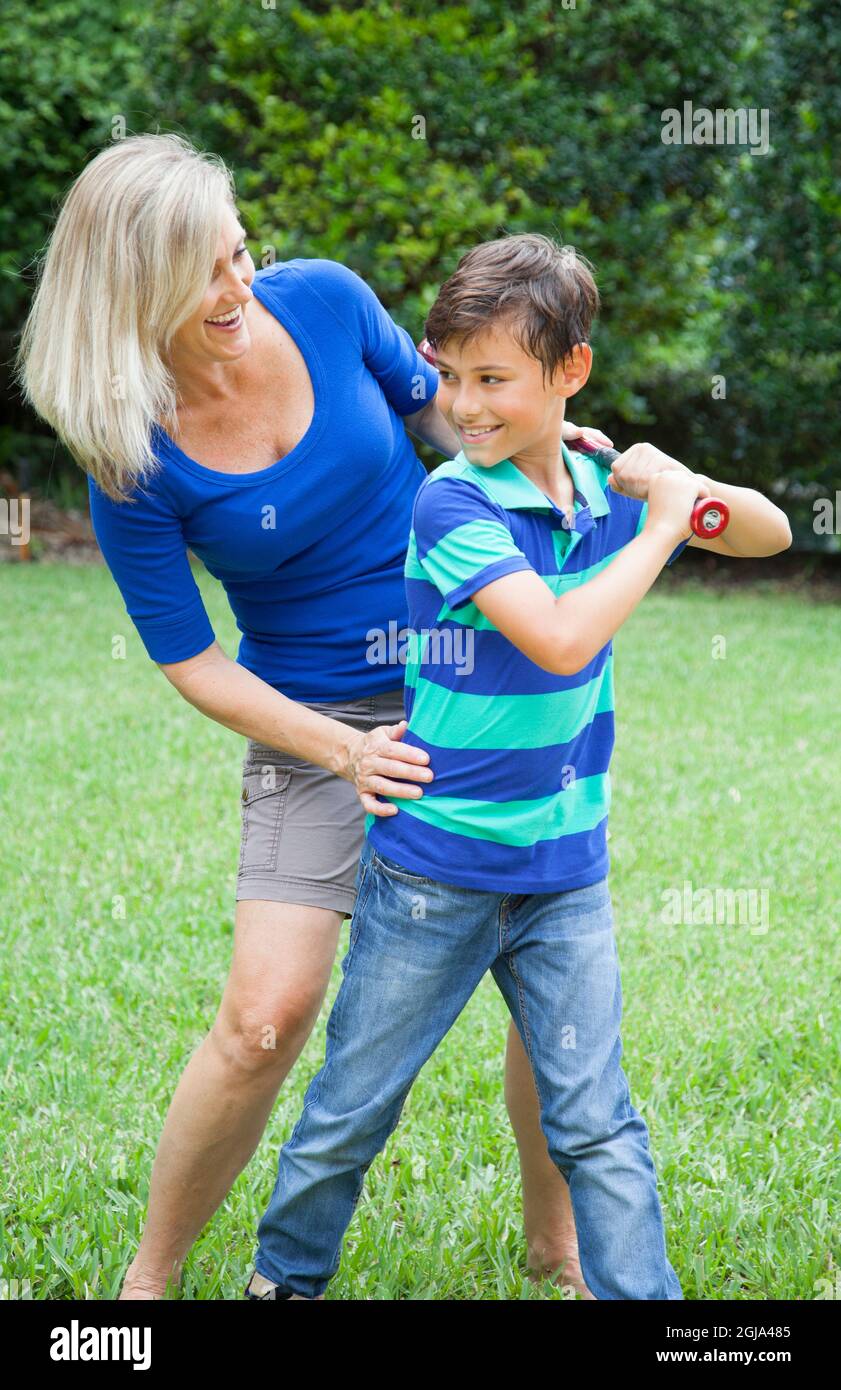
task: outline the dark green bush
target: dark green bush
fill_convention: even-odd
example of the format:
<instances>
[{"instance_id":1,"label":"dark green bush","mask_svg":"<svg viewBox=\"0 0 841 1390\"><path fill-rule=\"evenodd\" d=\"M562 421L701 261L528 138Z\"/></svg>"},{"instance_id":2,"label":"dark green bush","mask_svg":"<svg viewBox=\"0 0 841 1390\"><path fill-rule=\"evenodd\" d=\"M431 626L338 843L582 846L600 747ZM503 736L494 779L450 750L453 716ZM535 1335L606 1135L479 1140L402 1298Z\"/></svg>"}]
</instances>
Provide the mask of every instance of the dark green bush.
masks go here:
<instances>
[{"instance_id":1,"label":"dark green bush","mask_svg":"<svg viewBox=\"0 0 841 1390\"><path fill-rule=\"evenodd\" d=\"M460 6L387 0L361 6L280 1L275 5L139 0L113 8L72 0L43 9L6 0L0 71L0 118L3 122L0 282L7 362L31 292L31 262L47 236L59 199L83 164L125 122L127 131L176 130L223 155L233 167L254 257L327 256L344 261L365 277L396 317L418 338L437 286L470 244L508 232L542 230L574 245L594 262L605 307L594 336L595 372L575 416L607 427L621 446L646 436L702 471L767 488L779 478L831 489L840 484L831 446L841 337L839 126L841 95L828 76L839 64L841 39L826 0L705 0L705 4L632 0L610 7L580 0L573 9L527 0L516 8L491 0ZM687 100L707 109L753 106L770 110L771 152L753 157L744 147L663 143L661 114ZM36 423L15 405L9 429L0 433L0 459L40 477L54 451Z\"/></svg>"}]
</instances>

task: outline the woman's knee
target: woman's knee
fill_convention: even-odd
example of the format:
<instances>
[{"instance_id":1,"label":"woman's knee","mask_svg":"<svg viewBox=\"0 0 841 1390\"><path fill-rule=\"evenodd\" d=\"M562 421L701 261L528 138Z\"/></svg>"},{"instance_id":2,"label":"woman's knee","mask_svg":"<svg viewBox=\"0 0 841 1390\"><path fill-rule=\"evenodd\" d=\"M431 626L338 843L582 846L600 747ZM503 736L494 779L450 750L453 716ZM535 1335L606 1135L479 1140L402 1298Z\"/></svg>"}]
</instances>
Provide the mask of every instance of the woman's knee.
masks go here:
<instances>
[{"instance_id":1,"label":"woman's knee","mask_svg":"<svg viewBox=\"0 0 841 1390\"><path fill-rule=\"evenodd\" d=\"M342 919L342 914L324 909L254 901L238 903L232 967L212 1033L227 1060L250 1070L288 1070L301 1050L316 1021L328 987Z\"/></svg>"},{"instance_id":2,"label":"woman's knee","mask_svg":"<svg viewBox=\"0 0 841 1390\"><path fill-rule=\"evenodd\" d=\"M219 1011L211 1032L214 1041L226 1061L247 1071L288 1070L299 1055L317 1019L323 997L322 991L298 991L290 995L272 993L240 1000L230 998Z\"/></svg>"}]
</instances>

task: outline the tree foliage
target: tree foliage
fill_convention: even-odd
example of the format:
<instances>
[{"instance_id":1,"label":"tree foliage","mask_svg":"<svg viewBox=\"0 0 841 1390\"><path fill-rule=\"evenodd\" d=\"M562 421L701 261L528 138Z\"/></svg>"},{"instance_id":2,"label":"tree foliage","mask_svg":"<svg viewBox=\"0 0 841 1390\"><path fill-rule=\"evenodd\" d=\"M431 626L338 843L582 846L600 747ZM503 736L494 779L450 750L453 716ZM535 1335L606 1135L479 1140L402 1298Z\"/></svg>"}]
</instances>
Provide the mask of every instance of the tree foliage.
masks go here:
<instances>
[{"instance_id":1,"label":"tree foliage","mask_svg":"<svg viewBox=\"0 0 841 1390\"><path fill-rule=\"evenodd\" d=\"M111 138L120 116L129 131L178 130L231 163L255 258L328 255L355 268L417 339L437 287L471 244L509 232L542 230L575 247L595 263L604 308L593 338L597 364L577 415L607 427L621 446L647 436L701 471L766 487L777 479L834 486L838 473L829 445L838 374L841 294L839 135L841 93L827 75L840 66L837 0L676 0L625 0L621 6L525 0L513 10L500 0L459 5L378 0L365 6L296 0L209 4L204 0L129 0L114 10L86 0L63 0L46 10L7 0L0 77L0 118L3 122L0 287L5 324L19 328L32 286L24 270L46 238L60 197L91 154ZM687 102L709 110L750 107L769 112L771 149L759 156L742 145L663 143L663 112ZM38 452L36 423L21 418L1 442L6 457Z\"/></svg>"}]
</instances>

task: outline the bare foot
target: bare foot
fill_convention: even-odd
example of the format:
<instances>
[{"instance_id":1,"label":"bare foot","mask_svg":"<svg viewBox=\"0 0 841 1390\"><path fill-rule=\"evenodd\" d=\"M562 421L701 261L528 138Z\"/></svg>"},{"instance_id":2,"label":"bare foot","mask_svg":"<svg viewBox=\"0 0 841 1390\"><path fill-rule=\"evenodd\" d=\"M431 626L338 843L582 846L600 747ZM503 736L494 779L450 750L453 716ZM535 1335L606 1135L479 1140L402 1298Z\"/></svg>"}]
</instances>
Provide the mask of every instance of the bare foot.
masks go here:
<instances>
[{"instance_id":1,"label":"bare foot","mask_svg":"<svg viewBox=\"0 0 841 1390\"><path fill-rule=\"evenodd\" d=\"M586 1285L580 1266L577 1249L571 1253L564 1251L554 1252L542 1251L539 1260L530 1250L528 1261L528 1278L535 1283L539 1283L548 1278L565 1290L572 1288L585 1301L598 1301Z\"/></svg>"},{"instance_id":2,"label":"bare foot","mask_svg":"<svg viewBox=\"0 0 841 1390\"><path fill-rule=\"evenodd\" d=\"M118 1301L162 1300L166 1298L167 1284L166 1277L155 1277L137 1268L134 1261L127 1270ZM179 1266L170 1277L173 1288L177 1289L181 1271Z\"/></svg>"},{"instance_id":3,"label":"bare foot","mask_svg":"<svg viewBox=\"0 0 841 1390\"><path fill-rule=\"evenodd\" d=\"M118 1301L138 1301L145 1300L150 1301L164 1298L164 1294L143 1289L136 1285L132 1286L124 1284L118 1297Z\"/></svg>"}]
</instances>

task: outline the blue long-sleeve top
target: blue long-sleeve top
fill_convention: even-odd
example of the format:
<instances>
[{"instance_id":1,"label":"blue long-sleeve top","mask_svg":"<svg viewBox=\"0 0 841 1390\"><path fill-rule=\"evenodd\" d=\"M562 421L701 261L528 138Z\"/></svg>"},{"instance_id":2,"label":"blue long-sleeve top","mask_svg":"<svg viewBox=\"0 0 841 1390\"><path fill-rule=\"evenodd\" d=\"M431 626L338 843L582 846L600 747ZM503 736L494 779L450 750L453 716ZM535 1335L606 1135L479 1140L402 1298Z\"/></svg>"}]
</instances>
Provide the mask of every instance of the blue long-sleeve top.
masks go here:
<instances>
[{"instance_id":1,"label":"blue long-sleeve top","mask_svg":"<svg viewBox=\"0 0 841 1390\"><path fill-rule=\"evenodd\" d=\"M91 517L98 543L150 658L159 663L182 662L213 643L214 633L188 559L188 547L223 585L241 633L237 662L291 698L318 702L352 699L401 686L404 672L400 662L382 660L383 645L370 634L400 631L409 621L403 574L414 496L426 475L400 418L418 411L437 391L438 375L360 277L336 261L298 258L256 271L251 291L281 322L298 345L310 373L315 404L313 419L302 440L282 459L265 469L245 474L218 472L190 459L156 424L151 445L162 467L130 492L130 502L114 502L89 479Z\"/></svg>"}]
</instances>

